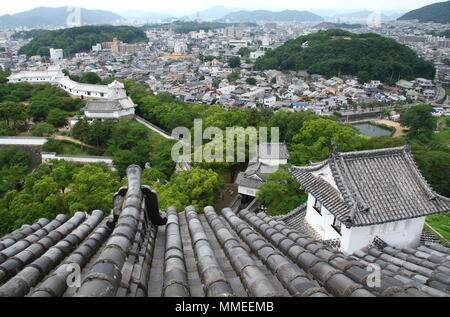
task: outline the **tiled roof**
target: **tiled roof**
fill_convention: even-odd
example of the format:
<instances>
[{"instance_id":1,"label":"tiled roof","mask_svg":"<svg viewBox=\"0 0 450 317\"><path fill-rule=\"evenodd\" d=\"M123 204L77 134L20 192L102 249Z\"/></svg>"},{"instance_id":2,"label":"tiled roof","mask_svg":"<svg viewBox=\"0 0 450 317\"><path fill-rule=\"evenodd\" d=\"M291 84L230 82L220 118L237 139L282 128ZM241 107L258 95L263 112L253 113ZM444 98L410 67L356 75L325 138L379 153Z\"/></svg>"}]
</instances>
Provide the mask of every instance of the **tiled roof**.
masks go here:
<instances>
[{"instance_id":1,"label":"tiled roof","mask_svg":"<svg viewBox=\"0 0 450 317\"><path fill-rule=\"evenodd\" d=\"M125 98L112 100L89 100L83 110L88 111L93 113L97 112L101 113L108 112L120 111L120 110L133 108L136 106L129 97Z\"/></svg>"},{"instance_id":2,"label":"tiled roof","mask_svg":"<svg viewBox=\"0 0 450 317\"><path fill-rule=\"evenodd\" d=\"M260 180L253 177L251 178L246 175L245 172L240 172L236 178L235 183L236 184L240 186L243 186L251 188L258 189L261 185L265 183L265 180ZM257 176L260 177L264 179L262 174Z\"/></svg>"},{"instance_id":3,"label":"tiled roof","mask_svg":"<svg viewBox=\"0 0 450 317\"><path fill-rule=\"evenodd\" d=\"M293 175L305 189L318 199L331 213L350 226L362 226L389 222L431 215L450 211L450 199L439 195L434 192L420 173L408 146L399 148L343 153L333 153L330 159L318 165L310 167L299 167L291 169ZM337 189L320 177L314 176L312 172L317 171L327 165L330 167Z\"/></svg>"},{"instance_id":4,"label":"tiled roof","mask_svg":"<svg viewBox=\"0 0 450 317\"><path fill-rule=\"evenodd\" d=\"M391 248L362 250L354 255L343 254L269 216L244 210L235 215L229 208L219 213L209 206L200 215L192 206L181 212L169 207L165 215L158 211L156 193L139 182L141 169L134 165L128 169L129 186L120 189L114 199L114 209L108 217L98 210L91 214L77 213L70 218L62 215L51 221L41 219L34 225L22 227L0 240L0 296L14 296L57 297L61 296L170 297L178 296L207 297L251 296L255 297L278 296L309 296L318 297L341 296L450 296L450 249L443 246L420 246L415 249L398 250ZM366 282L372 271L367 269L370 262L381 266L381 284L371 288ZM81 285L69 283L79 267Z\"/></svg>"},{"instance_id":5,"label":"tiled roof","mask_svg":"<svg viewBox=\"0 0 450 317\"><path fill-rule=\"evenodd\" d=\"M111 112L119 110L123 109L122 108L120 104L117 100L89 100L86 105L84 109L85 111L94 112L107 112L105 111Z\"/></svg>"}]
</instances>

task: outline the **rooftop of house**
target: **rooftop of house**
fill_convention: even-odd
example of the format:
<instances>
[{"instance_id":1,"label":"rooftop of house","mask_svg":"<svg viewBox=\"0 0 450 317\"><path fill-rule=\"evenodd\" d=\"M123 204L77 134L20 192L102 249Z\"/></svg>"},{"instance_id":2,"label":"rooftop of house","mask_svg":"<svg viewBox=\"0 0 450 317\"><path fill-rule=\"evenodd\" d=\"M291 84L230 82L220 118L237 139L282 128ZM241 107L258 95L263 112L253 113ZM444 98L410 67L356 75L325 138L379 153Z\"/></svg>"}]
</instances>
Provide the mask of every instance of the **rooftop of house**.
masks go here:
<instances>
[{"instance_id":1,"label":"rooftop of house","mask_svg":"<svg viewBox=\"0 0 450 317\"><path fill-rule=\"evenodd\" d=\"M136 106L129 97L115 100L89 100L83 110L88 112L95 113L113 112L122 110L127 109L135 108Z\"/></svg>"},{"instance_id":2,"label":"rooftop of house","mask_svg":"<svg viewBox=\"0 0 450 317\"><path fill-rule=\"evenodd\" d=\"M403 147L377 150L342 153L334 151L328 160L309 167L292 167L291 172L303 188L321 202L323 206L349 227L356 226L365 226L433 215L450 211L450 199L442 196L433 191L420 172L414 160L409 145ZM329 166L332 176L332 181L316 173Z\"/></svg>"},{"instance_id":3,"label":"rooftop of house","mask_svg":"<svg viewBox=\"0 0 450 317\"><path fill-rule=\"evenodd\" d=\"M70 218L62 214L51 221L43 219L32 225L26 225L0 239L0 296L58 297L62 296L93 297L180 297L218 297L241 296L262 297L271 296L309 296L314 297L349 296L450 296L450 248L441 245L421 246L415 249L398 250L388 246L376 244L352 255L346 255L288 226L282 218L275 218L244 209L237 214L228 208L219 213L209 206L200 214L191 206L180 213L174 208L169 208L166 213L159 212L156 193L140 183L141 169L132 165L127 171L129 185L120 189L114 198L114 208L110 215L95 210L91 215L79 212ZM368 268L371 263L381 267L380 285L370 286L366 281L373 270ZM81 285L74 285L66 282L78 265L81 273Z\"/></svg>"}]
</instances>

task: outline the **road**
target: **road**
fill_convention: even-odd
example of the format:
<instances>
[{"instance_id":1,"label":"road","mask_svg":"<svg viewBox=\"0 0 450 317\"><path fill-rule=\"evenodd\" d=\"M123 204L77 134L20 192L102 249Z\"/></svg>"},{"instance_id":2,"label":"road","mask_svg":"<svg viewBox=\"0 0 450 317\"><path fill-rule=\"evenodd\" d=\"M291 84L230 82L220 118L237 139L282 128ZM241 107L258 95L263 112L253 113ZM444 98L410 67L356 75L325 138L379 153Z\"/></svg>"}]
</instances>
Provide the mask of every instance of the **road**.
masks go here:
<instances>
[{"instance_id":1,"label":"road","mask_svg":"<svg viewBox=\"0 0 450 317\"><path fill-rule=\"evenodd\" d=\"M96 147L86 144L78 140L71 137L58 135L56 135L53 137L57 140L64 140L72 142L89 148L96 149Z\"/></svg>"},{"instance_id":2,"label":"road","mask_svg":"<svg viewBox=\"0 0 450 317\"><path fill-rule=\"evenodd\" d=\"M437 103L441 103L441 101L445 98L446 92L444 88L443 88L441 84L437 84L436 87L436 93L435 102ZM448 101L448 98L447 99Z\"/></svg>"}]
</instances>

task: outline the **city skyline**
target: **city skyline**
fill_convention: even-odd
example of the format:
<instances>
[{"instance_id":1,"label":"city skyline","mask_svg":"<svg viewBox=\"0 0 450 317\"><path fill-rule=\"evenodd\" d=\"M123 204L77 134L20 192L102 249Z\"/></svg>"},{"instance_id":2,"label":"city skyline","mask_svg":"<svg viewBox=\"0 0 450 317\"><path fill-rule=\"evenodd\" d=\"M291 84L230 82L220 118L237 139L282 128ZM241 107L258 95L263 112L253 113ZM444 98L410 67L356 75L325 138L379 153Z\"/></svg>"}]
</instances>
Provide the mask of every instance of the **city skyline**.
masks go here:
<instances>
[{"instance_id":1,"label":"city skyline","mask_svg":"<svg viewBox=\"0 0 450 317\"><path fill-rule=\"evenodd\" d=\"M73 6L89 9L97 9L113 11L120 14L130 10L138 10L177 15L186 15L217 6L224 6L228 8L237 8L245 10L269 10L273 11L294 10L336 9L367 10L407 11L443 1L439 0L414 0L410 1L406 4L403 2L394 2L386 0L350 0L341 6L337 1L331 0L320 0L316 1L308 0L301 3L291 0L270 1L263 4L255 0L248 0L243 3L242 1L232 0L225 2L218 0L205 1L203 0L192 0L188 2L176 0L166 4L162 3L155 4L151 3L144 4L137 0L130 0L125 3L119 2L112 3L108 1L102 0L91 1L85 0L47 0L42 6L50 7ZM35 1L29 0L23 0L19 2L4 3L0 11L0 15L9 14L13 14L34 9L38 6Z\"/></svg>"}]
</instances>

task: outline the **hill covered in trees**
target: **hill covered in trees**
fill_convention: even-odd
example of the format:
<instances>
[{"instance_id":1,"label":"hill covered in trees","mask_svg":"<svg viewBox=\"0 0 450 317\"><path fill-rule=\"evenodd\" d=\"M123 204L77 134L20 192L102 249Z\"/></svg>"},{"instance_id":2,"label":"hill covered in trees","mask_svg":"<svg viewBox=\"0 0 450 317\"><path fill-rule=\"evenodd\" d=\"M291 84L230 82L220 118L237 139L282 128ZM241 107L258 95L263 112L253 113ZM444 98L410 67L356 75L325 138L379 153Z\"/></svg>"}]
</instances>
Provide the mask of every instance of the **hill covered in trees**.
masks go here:
<instances>
[{"instance_id":1,"label":"hill covered in trees","mask_svg":"<svg viewBox=\"0 0 450 317\"><path fill-rule=\"evenodd\" d=\"M445 23L450 23L450 1L436 3L408 12L397 20L418 20L421 22L433 22L447 24Z\"/></svg>"},{"instance_id":2,"label":"hill covered in trees","mask_svg":"<svg viewBox=\"0 0 450 317\"><path fill-rule=\"evenodd\" d=\"M45 56L49 56L49 48L63 48L65 54L74 54L74 53L90 51L94 44L110 41L115 37L126 43L148 42L148 38L146 37L145 32L137 28L129 26L117 26L105 25L103 26L86 26L50 31L41 34L34 38L31 42L24 46L19 50L19 54L25 54L29 56L38 55Z\"/></svg>"},{"instance_id":3,"label":"hill covered in trees","mask_svg":"<svg viewBox=\"0 0 450 317\"><path fill-rule=\"evenodd\" d=\"M51 26L58 27L67 25L68 18L72 11L67 7L52 8L50 7L39 7L34 9L11 15L4 15L0 16L0 29L16 28L19 27L34 28L46 26ZM109 11L80 9L80 13L81 23L86 24L109 24L118 21L122 21L125 19L117 14Z\"/></svg>"},{"instance_id":4,"label":"hill covered in trees","mask_svg":"<svg viewBox=\"0 0 450 317\"><path fill-rule=\"evenodd\" d=\"M20 39L32 39L44 33L48 32L48 30L40 29L32 29L34 30L26 31L19 31L15 33L11 36L11 39L17 40Z\"/></svg>"},{"instance_id":5,"label":"hill covered in trees","mask_svg":"<svg viewBox=\"0 0 450 317\"><path fill-rule=\"evenodd\" d=\"M334 29L303 36L289 41L276 49L268 52L265 56L258 59L256 63L257 69L300 70L306 70L311 73L320 74L326 76L354 75L359 77L364 82L372 79L387 82L393 82L401 79L412 79L417 77L434 78L435 69L433 64L420 58L413 50L393 40L371 33L358 35L344 30Z\"/></svg>"},{"instance_id":6,"label":"hill covered in trees","mask_svg":"<svg viewBox=\"0 0 450 317\"><path fill-rule=\"evenodd\" d=\"M323 21L323 18L313 13L306 11L289 10L285 10L280 12L275 12L263 10L258 10L254 11L240 11L228 14L224 16L221 20L225 21L242 22L270 21L287 22L300 22L319 21Z\"/></svg>"}]
</instances>

